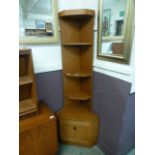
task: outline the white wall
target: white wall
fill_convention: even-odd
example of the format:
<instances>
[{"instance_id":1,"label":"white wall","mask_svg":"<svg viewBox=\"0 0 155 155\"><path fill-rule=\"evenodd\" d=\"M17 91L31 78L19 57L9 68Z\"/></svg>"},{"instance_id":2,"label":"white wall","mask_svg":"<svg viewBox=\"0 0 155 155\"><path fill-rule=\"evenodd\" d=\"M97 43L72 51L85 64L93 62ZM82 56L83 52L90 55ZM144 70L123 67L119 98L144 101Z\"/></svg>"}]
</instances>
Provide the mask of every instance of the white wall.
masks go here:
<instances>
[{"instance_id":1,"label":"white wall","mask_svg":"<svg viewBox=\"0 0 155 155\"><path fill-rule=\"evenodd\" d=\"M134 47L133 47L131 56L131 60L130 65L124 65L110 62L101 60L98 60L96 55L97 51L97 23L98 5L97 0L76 0L72 1L68 0L59 0L58 3L58 10L61 11L67 9L82 9L80 8L94 9L96 13L95 19L94 34L94 60L93 65L94 71L109 75L126 81L131 82L132 82L133 77L133 73L132 71L134 67ZM47 72L49 71L60 70L62 69L61 54L61 47L59 42L58 44L46 45L27 45L27 47L32 48L34 65L35 73Z\"/></svg>"}]
</instances>

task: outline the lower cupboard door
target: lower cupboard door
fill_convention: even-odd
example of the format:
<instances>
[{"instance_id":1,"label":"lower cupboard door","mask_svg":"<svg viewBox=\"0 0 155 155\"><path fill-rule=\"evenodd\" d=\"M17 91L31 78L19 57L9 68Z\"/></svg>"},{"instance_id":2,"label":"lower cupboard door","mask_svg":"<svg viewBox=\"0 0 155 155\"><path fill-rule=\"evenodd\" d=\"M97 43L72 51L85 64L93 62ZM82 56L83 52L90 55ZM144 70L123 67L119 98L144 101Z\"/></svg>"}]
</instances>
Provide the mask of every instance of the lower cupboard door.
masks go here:
<instances>
[{"instance_id":1,"label":"lower cupboard door","mask_svg":"<svg viewBox=\"0 0 155 155\"><path fill-rule=\"evenodd\" d=\"M60 120L60 133L62 141L68 142L70 143L74 143L86 145L90 145L89 144L91 137L91 123L89 122L78 121L64 120Z\"/></svg>"}]
</instances>

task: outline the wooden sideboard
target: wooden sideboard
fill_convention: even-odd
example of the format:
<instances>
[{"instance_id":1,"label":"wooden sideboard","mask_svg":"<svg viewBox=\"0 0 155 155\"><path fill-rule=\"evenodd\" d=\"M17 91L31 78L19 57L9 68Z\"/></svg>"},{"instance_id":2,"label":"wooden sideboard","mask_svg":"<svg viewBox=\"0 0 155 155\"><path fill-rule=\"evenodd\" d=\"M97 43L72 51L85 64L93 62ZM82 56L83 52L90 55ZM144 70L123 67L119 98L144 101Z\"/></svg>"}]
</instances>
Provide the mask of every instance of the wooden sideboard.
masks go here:
<instances>
[{"instance_id":1,"label":"wooden sideboard","mask_svg":"<svg viewBox=\"0 0 155 155\"><path fill-rule=\"evenodd\" d=\"M56 153L58 148L57 139L57 133L56 118L53 112L47 107L45 103L40 103L39 106L39 114L20 120L19 125L19 154L22 155L56 155Z\"/></svg>"}]
</instances>

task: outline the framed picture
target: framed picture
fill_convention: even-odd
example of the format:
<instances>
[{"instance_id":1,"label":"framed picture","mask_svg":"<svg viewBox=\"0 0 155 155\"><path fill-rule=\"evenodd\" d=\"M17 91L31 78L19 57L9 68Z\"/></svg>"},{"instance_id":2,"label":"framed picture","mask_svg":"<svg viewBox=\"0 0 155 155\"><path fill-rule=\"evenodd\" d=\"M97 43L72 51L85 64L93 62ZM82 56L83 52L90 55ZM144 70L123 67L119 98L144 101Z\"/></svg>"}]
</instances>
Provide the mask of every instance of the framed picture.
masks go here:
<instances>
[{"instance_id":1,"label":"framed picture","mask_svg":"<svg viewBox=\"0 0 155 155\"><path fill-rule=\"evenodd\" d=\"M20 45L29 44L46 44L57 43L58 41L58 23L57 0L41 0L37 1L31 0L19 0L19 43Z\"/></svg>"},{"instance_id":2,"label":"framed picture","mask_svg":"<svg viewBox=\"0 0 155 155\"><path fill-rule=\"evenodd\" d=\"M134 35L135 24L134 20L135 16L135 4L133 0L124 0L120 1L112 0L108 1L108 5L107 6L107 1L103 0L98 0L98 31L97 38L98 36L97 43L97 58L101 60L104 60L113 62L118 63L129 64L130 57L132 48L132 44ZM114 5L118 9L112 9Z\"/></svg>"},{"instance_id":3,"label":"framed picture","mask_svg":"<svg viewBox=\"0 0 155 155\"><path fill-rule=\"evenodd\" d=\"M103 25L102 29L103 31L102 32L102 36L109 36L110 32L110 22L111 10L109 9L105 9L107 10L103 10L103 22L102 20L103 24L101 25Z\"/></svg>"},{"instance_id":4,"label":"framed picture","mask_svg":"<svg viewBox=\"0 0 155 155\"><path fill-rule=\"evenodd\" d=\"M36 29L45 29L45 21L36 20Z\"/></svg>"}]
</instances>

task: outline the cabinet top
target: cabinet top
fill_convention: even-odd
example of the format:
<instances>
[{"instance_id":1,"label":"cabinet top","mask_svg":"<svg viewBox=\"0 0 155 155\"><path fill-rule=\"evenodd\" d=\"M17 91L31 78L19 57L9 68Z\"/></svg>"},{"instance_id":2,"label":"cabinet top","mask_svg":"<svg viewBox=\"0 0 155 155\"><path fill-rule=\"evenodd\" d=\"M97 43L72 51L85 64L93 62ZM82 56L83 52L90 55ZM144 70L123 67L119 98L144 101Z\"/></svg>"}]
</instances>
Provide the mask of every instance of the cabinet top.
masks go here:
<instances>
[{"instance_id":1,"label":"cabinet top","mask_svg":"<svg viewBox=\"0 0 155 155\"><path fill-rule=\"evenodd\" d=\"M32 49L26 48L21 48L23 49L19 49L19 54L21 55L25 55L30 54L31 50Z\"/></svg>"},{"instance_id":2,"label":"cabinet top","mask_svg":"<svg viewBox=\"0 0 155 155\"><path fill-rule=\"evenodd\" d=\"M83 106L78 105L74 105L74 106L68 108L64 108L58 112L57 111L57 115L60 117L58 118L70 120L83 121L94 121L98 120L98 117L95 113L88 110Z\"/></svg>"},{"instance_id":3,"label":"cabinet top","mask_svg":"<svg viewBox=\"0 0 155 155\"><path fill-rule=\"evenodd\" d=\"M51 118L54 118L55 116L54 112L45 104L47 103L41 102L39 104L39 114L34 115L30 117L28 117L19 121L19 132L22 132L30 129L42 124L51 120Z\"/></svg>"},{"instance_id":4,"label":"cabinet top","mask_svg":"<svg viewBox=\"0 0 155 155\"><path fill-rule=\"evenodd\" d=\"M95 15L95 11L94 10L86 9L77 9L75 10L66 10L59 12L59 17L63 17L76 16L94 16Z\"/></svg>"}]
</instances>

